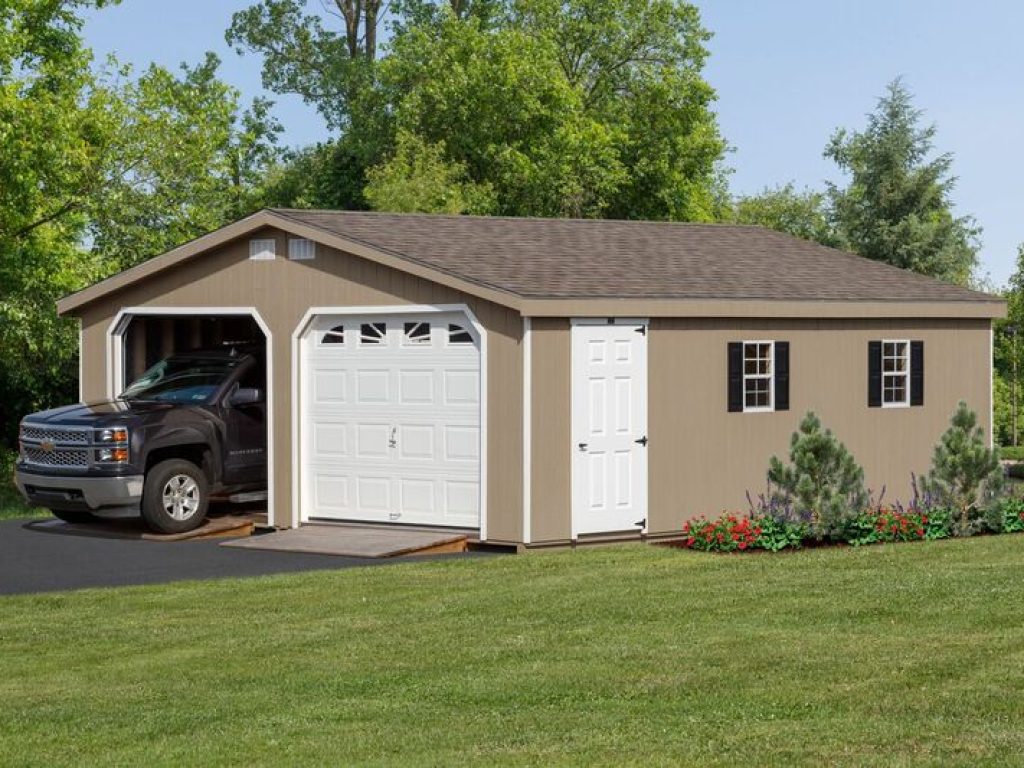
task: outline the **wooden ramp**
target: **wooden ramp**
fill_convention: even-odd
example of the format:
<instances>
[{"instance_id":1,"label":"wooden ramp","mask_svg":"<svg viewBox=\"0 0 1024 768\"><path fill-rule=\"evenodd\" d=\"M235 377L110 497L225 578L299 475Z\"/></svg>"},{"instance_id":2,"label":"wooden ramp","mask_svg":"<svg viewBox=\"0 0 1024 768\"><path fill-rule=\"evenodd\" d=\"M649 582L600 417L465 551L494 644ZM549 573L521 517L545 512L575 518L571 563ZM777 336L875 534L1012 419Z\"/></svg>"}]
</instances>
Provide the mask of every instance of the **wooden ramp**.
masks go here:
<instances>
[{"instance_id":1,"label":"wooden ramp","mask_svg":"<svg viewBox=\"0 0 1024 768\"><path fill-rule=\"evenodd\" d=\"M162 542L169 542L230 537L248 537L252 535L259 520L257 515L211 515L199 528L187 532L174 534L163 534L152 531L140 518L97 520L86 523L68 523L58 520L45 520L31 523L32 528L41 532L92 537L124 539L133 539Z\"/></svg>"},{"instance_id":2,"label":"wooden ramp","mask_svg":"<svg viewBox=\"0 0 1024 768\"><path fill-rule=\"evenodd\" d=\"M402 556L465 552L468 548L468 536L460 533L411 530L396 528L370 528L337 524L322 525L308 524L299 528L259 535L248 538L224 542L221 546L240 548L367 558L388 558Z\"/></svg>"}]
</instances>

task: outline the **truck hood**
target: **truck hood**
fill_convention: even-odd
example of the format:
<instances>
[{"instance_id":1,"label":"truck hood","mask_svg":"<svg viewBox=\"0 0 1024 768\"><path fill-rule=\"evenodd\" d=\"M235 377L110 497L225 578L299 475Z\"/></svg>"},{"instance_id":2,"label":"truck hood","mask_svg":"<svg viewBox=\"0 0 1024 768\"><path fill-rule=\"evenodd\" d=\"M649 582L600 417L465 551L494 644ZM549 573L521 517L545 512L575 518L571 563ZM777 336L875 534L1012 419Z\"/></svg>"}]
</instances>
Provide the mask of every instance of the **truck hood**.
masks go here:
<instances>
[{"instance_id":1,"label":"truck hood","mask_svg":"<svg viewBox=\"0 0 1024 768\"><path fill-rule=\"evenodd\" d=\"M72 425L112 425L123 422L127 418L174 408L173 404L148 401L103 400L66 406L31 414L25 417L25 421L37 424Z\"/></svg>"}]
</instances>

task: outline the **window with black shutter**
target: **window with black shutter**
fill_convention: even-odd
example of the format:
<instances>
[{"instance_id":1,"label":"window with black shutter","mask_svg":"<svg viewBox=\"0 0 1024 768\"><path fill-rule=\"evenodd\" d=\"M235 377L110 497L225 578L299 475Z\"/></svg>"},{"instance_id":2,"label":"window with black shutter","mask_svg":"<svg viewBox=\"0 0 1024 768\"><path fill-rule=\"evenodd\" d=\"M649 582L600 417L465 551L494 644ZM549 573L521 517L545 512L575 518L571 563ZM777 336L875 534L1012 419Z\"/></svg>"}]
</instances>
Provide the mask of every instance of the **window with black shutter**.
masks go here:
<instances>
[{"instance_id":1,"label":"window with black shutter","mask_svg":"<svg viewBox=\"0 0 1024 768\"><path fill-rule=\"evenodd\" d=\"M924 350L922 341L898 340L869 341L868 348L868 407L902 407L923 405L924 385Z\"/></svg>"},{"instance_id":2,"label":"window with black shutter","mask_svg":"<svg viewBox=\"0 0 1024 768\"><path fill-rule=\"evenodd\" d=\"M728 411L733 412L763 412L789 409L789 343L769 340L730 342L728 346Z\"/></svg>"}]
</instances>

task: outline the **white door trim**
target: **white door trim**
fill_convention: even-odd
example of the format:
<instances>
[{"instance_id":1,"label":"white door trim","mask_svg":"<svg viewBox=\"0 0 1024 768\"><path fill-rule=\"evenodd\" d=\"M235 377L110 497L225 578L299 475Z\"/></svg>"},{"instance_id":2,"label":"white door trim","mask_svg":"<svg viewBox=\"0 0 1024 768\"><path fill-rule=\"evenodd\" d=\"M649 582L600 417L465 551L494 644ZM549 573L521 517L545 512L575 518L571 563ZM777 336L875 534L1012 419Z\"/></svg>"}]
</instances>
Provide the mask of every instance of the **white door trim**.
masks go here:
<instances>
[{"instance_id":1,"label":"white door trim","mask_svg":"<svg viewBox=\"0 0 1024 768\"><path fill-rule=\"evenodd\" d=\"M274 447L274 414L275 410L272 333L269 326L255 307L208 307L204 306L184 307L143 306L121 308L107 328L107 396L113 400L123 391L124 371L124 334L133 316L193 316L212 315L251 316L265 336L267 406L267 510L269 526L276 526L274 486L275 452Z\"/></svg>"},{"instance_id":2,"label":"white door trim","mask_svg":"<svg viewBox=\"0 0 1024 768\"><path fill-rule=\"evenodd\" d=\"M579 337L574 331L577 326L640 325L647 329L645 333L649 333L649 318L635 318L629 317L601 318L577 317L570 319L571 362L570 383L570 401L571 439L569 447L571 503L570 501L571 537L575 542L579 537L577 508L579 501L577 491L578 469L575 455L576 439L579 428L576 404L576 383L581 373L577 366ZM648 502L649 496L649 473L645 471L641 492L644 521L642 533L647 533L649 526ZM648 417L647 411L648 393L643 390L645 422ZM645 347L644 362L646 379L649 372L649 360ZM648 430L648 424L644 423L644 430Z\"/></svg>"},{"instance_id":3,"label":"white door trim","mask_svg":"<svg viewBox=\"0 0 1024 768\"><path fill-rule=\"evenodd\" d=\"M487 331L466 303L445 305L325 306L309 307L292 333L291 436L292 450L291 476L292 480L292 527L297 527L302 523L301 472L301 445L300 432L305 413L301 395L301 342L313 318L322 315L367 315L445 313L458 312L464 314L479 339L480 347L480 415L480 432L479 535L481 541L487 540L487 477L488 473L487 432L488 417L487 356Z\"/></svg>"}]
</instances>

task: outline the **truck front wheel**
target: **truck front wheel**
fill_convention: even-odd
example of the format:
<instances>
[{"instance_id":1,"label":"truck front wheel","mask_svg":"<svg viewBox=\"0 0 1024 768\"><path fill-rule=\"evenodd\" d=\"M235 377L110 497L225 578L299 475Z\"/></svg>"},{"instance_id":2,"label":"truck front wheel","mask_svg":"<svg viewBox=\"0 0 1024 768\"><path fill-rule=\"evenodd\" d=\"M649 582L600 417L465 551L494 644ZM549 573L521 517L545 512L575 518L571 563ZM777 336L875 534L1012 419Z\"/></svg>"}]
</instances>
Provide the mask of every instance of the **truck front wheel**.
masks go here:
<instances>
[{"instance_id":1,"label":"truck front wheel","mask_svg":"<svg viewBox=\"0 0 1024 768\"><path fill-rule=\"evenodd\" d=\"M208 481L202 470L191 462L180 459L171 459L160 462L149 469L145 477L141 509L142 517L151 528L161 533L179 533L195 529L202 523L206 516L208 507Z\"/></svg>"}]
</instances>

